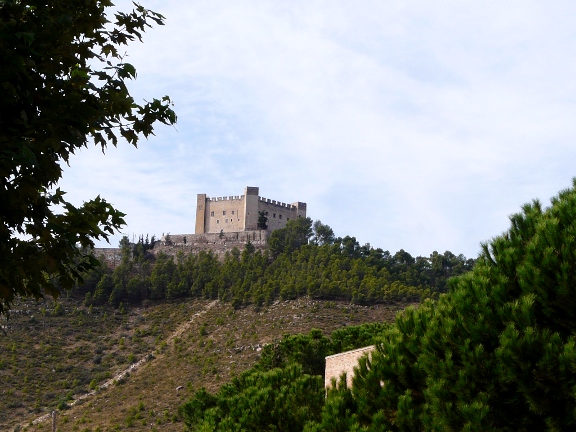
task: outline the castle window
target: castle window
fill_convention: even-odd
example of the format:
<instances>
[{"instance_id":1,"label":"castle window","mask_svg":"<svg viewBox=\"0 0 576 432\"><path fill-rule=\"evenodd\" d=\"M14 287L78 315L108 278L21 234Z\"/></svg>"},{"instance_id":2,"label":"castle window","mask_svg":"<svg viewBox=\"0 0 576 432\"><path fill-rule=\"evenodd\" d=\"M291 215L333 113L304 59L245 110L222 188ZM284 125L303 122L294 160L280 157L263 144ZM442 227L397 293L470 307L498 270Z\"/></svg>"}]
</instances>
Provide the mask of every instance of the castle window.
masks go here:
<instances>
[{"instance_id":1,"label":"castle window","mask_svg":"<svg viewBox=\"0 0 576 432\"><path fill-rule=\"evenodd\" d=\"M266 210L265 215L268 216L268 212Z\"/></svg>"},{"instance_id":2,"label":"castle window","mask_svg":"<svg viewBox=\"0 0 576 432\"><path fill-rule=\"evenodd\" d=\"M213 210L211 213L211 217L214 217L215 215Z\"/></svg>"},{"instance_id":3,"label":"castle window","mask_svg":"<svg viewBox=\"0 0 576 432\"><path fill-rule=\"evenodd\" d=\"M280 219L282 219L282 215L280 213L279 218Z\"/></svg>"},{"instance_id":4,"label":"castle window","mask_svg":"<svg viewBox=\"0 0 576 432\"><path fill-rule=\"evenodd\" d=\"M233 211L232 209L232 215L236 214L235 213L234 209Z\"/></svg>"},{"instance_id":5,"label":"castle window","mask_svg":"<svg viewBox=\"0 0 576 432\"><path fill-rule=\"evenodd\" d=\"M219 224L219 220L217 220L216 223Z\"/></svg>"},{"instance_id":6,"label":"castle window","mask_svg":"<svg viewBox=\"0 0 576 432\"><path fill-rule=\"evenodd\" d=\"M226 211L223 211L223 215L226 215Z\"/></svg>"},{"instance_id":7,"label":"castle window","mask_svg":"<svg viewBox=\"0 0 576 432\"><path fill-rule=\"evenodd\" d=\"M276 218L276 213L273 213L273 218Z\"/></svg>"},{"instance_id":8,"label":"castle window","mask_svg":"<svg viewBox=\"0 0 576 432\"><path fill-rule=\"evenodd\" d=\"M291 219L289 218L288 216L287 221Z\"/></svg>"}]
</instances>

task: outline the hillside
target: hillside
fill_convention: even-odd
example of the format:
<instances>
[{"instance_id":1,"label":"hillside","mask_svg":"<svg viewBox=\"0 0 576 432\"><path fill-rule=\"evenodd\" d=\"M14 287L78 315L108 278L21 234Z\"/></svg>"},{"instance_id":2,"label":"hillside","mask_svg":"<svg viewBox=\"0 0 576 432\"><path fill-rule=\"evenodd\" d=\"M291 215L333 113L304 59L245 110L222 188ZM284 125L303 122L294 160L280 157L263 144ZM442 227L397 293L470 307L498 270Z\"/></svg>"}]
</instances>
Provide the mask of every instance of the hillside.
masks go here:
<instances>
[{"instance_id":1,"label":"hillside","mask_svg":"<svg viewBox=\"0 0 576 432\"><path fill-rule=\"evenodd\" d=\"M406 307L401 303L364 306L334 301L321 301L302 298L294 301L277 301L267 307L248 307L236 310L228 303L205 300L189 300L184 302L155 304L122 312L109 307L84 307L75 299L63 299L56 310L52 302L26 302L17 306L0 341L1 358L0 375L5 385L0 391L0 430L8 430L21 425L28 430L45 430L50 427L49 419L32 425L34 421L58 406L58 431L150 430L177 431L183 427L177 411L179 406L193 395L201 386L213 391L232 377L253 366L263 345L279 339L284 334L308 333L311 328L321 329L326 335L343 326L371 322L392 321L397 311ZM118 374L141 360L141 365L126 376L76 402L74 400L105 384Z\"/></svg>"},{"instance_id":2,"label":"hillside","mask_svg":"<svg viewBox=\"0 0 576 432\"><path fill-rule=\"evenodd\" d=\"M181 251L175 255L149 253L151 245L142 240L133 246L125 238L121 243L122 258L113 269L104 267L87 273L82 284L74 288L60 303L27 301L13 306L11 318L0 341L0 348L5 355L0 359L0 376L6 384L0 391L0 429L13 428L44 429L51 410L58 409L58 430L98 431L129 429L183 430L178 408L204 386L212 393L239 374L255 366L263 347L287 334L309 333L315 327L327 335L344 326L373 322L392 322L398 310L427 298L436 298L447 289L447 279L472 269L474 261L448 251L415 258L403 250L394 254L365 245L361 247L354 237L334 238L320 236L319 228L326 226L301 218L272 233L267 250L258 250L248 242L242 251L234 248L221 257L209 251L187 254Z\"/></svg>"}]
</instances>

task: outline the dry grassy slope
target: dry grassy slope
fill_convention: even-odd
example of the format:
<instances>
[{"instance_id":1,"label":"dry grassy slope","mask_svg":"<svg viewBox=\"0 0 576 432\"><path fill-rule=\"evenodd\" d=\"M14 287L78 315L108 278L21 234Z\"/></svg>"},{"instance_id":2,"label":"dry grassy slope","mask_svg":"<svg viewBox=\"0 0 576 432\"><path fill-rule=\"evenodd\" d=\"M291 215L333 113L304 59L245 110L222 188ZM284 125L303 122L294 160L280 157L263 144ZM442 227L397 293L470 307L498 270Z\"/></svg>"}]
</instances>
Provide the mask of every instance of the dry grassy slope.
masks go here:
<instances>
[{"instance_id":1,"label":"dry grassy slope","mask_svg":"<svg viewBox=\"0 0 576 432\"><path fill-rule=\"evenodd\" d=\"M178 304L164 304L144 309L133 310L126 316L115 316L107 334L98 337L109 342L108 356L124 356L124 362L110 363L110 373L114 374L127 368L130 363L125 360L129 353L136 353L133 362L146 356L147 352L153 352L155 356L118 383L99 391L58 414L58 431L93 431L136 430L180 431L184 427L177 415L178 407L200 387L215 390L233 376L251 367L258 359L260 347L277 339L286 333L305 333L314 328L320 328L326 335L343 326L376 321L392 321L397 311L406 305L384 305L365 307L336 302L326 302L300 299L295 301L279 302L260 310L250 307L236 311L225 303L202 301L189 301ZM1 421L0 430L15 426L17 420L23 422L24 430L51 430L51 424L47 421L32 425L32 421L44 413L34 413L30 406L22 406ZM70 337L70 345L62 351L76 353L78 342ZM95 354L89 344L84 344L85 357L92 359ZM84 385L84 393L89 388Z\"/></svg>"}]
</instances>

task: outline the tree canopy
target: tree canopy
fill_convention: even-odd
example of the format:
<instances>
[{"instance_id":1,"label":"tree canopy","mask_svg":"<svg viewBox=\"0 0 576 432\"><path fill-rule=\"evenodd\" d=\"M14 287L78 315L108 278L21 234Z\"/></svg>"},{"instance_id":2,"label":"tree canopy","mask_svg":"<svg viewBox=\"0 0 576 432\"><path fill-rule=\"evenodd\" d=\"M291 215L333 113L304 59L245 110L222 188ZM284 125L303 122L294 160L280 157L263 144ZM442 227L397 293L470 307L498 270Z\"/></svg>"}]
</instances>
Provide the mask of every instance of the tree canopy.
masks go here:
<instances>
[{"instance_id":1,"label":"tree canopy","mask_svg":"<svg viewBox=\"0 0 576 432\"><path fill-rule=\"evenodd\" d=\"M336 238L333 231L331 227L322 223L319 219L313 223L313 234L312 243L322 245L327 244L333 244Z\"/></svg>"},{"instance_id":2,"label":"tree canopy","mask_svg":"<svg viewBox=\"0 0 576 432\"><path fill-rule=\"evenodd\" d=\"M398 315L395 324L332 338L332 342L318 334L287 336L280 343L267 346L257 367L212 396L202 390L181 409L188 430L251 430L253 424L260 430L300 430L308 432L341 431L559 431L574 430L576 417L576 178L572 189L562 191L546 209L537 201L524 205L521 212L512 216L510 230L485 244L473 270L448 281L449 291L436 301L429 300ZM322 391L309 385L321 374L323 357L333 349L340 351L350 348L348 341L370 344L369 334L377 346L370 356L361 357L355 372L352 387L348 387L344 376L328 390L326 398L313 398ZM432 253L429 264L439 275L454 256L448 252L442 256ZM309 415L308 420L294 419L292 428L281 422L290 406ZM420 260L401 250L394 256L398 265L415 266ZM280 394L300 395L292 400L270 397L271 389ZM355 255L358 249L349 238L342 250ZM248 405L252 410L249 416L244 415ZM335 340L346 342L334 345Z\"/></svg>"},{"instance_id":3,"label":"tree canopy","mask_svg":"<svg viewBox=\"0 0 576 432\"><path fill-rule=\"evenodd\" d=\"M300 217L292 220L289 220L284 228L278 229L273 232L268 240L268 246L273 256L276 257L282 253L290 253L296 250L302 246L308 244L309 241L313 234L312 227L313 222L310 217L304 218Z\"/></svg>"},{"instance_id":4,"label":"tree canopy","mask_svg":"<svg viewBox=\"0 0 576 432\"><path fill-rule=\"evenodd\" d=\"M261 210L258 214L258 218L257 225L258 229L266 230L268 227L268 219L266 215L266 212L262 211Z\"/></svg>"},{"instance_id":5,"label":"tree canopy","mask_svg":"<svg viewBox=\"0 0 576 432\"><path fill-rule=\"evenodd\" d=\"M352 349L377 343L377 334L390 325L377 323L370 323L336 330L327 338L319 329L313 329L307 335L286 335L280 340L265 346L260 359L255 366L221 387L215 394L210 394L203 388L196 392L193 398L179 409L188 431L206 430L215 431L249 430L254 431L278 431L294 432L301 431L309 421L321 419L321 413L325 398L324 383L325 356L336 353L343 349Z\"/></svg>"},{"instance_id":6,"label":"tree canopy","mask_svg":"<svg viewBox=\"0 0 576 432\"><path fill-rule=\"evenodd\" d=\"M126 306L139 303L145 300L171 300L179 298L218 298L223 301L230 301L236 308L252 304L259 306L268 305L279 298L286 300L306 296L318 299L347 300L357 304L369 304L400 301L416 302L426 298L435 298L446 289L446 279L467 272L472 268L474 261L447 251L443 255L435 252L428 258L417 256L412 264L407 264L387 251L359 245L354 237L347 236L343 239L336 239L334 244L305 244L292 251L282 252L274 259L267 250L258 250L249 242L241 253L236 247L227 252L223 260L208 250L186 255L181 250L174 256L151 252L142 235L139 242L131 245L126 237L121 242L123 257L114 269L102 268L92 272L86 277L88 282L78 286L73 293L86 297L96 305L107 303L117 306L122 302ZM443 267L434 265L443 261Z\"/></svg>"},{"instance_id":7,"label":"tree canopy","mask_svg":"<svg viewBox=\"0 0 576 432\"><path fill-rule=\"evenodd\" d=\"M72 155L92 142L104 149L110 144L116 146L120 138L136 146L139 139L153 134L154 123L174 124L176 119L168 96L140 105L130 96L126 81L137 78L134 66L126 62L121 47L135 40L141 40L143 32L153 24L163 25L163 17L138 5L129 13L117 12L111 20L106 12L112 5L111 0L59 0L47 2L36 0L0 0L0 183L0 313L6 313L15 295L40 297L46 294L57 296L61 288L71 288L83 271L95 266L97 261L81 250L93 246L93 239L106 239L124 223L123 214L98 196L77 207L65 199L65 192L55 187L62 176L62 164L68 164Z\"/></svg>"},{"instance_id":8,"label":"tree canopy","mask_svg":"<svg viewBox=\"0 0 576 432\"><path fill-rule=\"evenodd\" d=\"M329 393L321 422L308 426L307 431L376 430L404 431L409 430L491 430L495 431L544 430L552 431L573 430L576 423L576 398L574 392L576 384L576 307L576 179L573 188L562 192L545 208L537 201L524 205L521 212L512 216L510 230L484 245L473 271L449 281L450 291L436 302L427 301L416 309L409 309L397 318L396 325L382 334L384 340L370 359L362 359L351 389L344 385Z\"/></svg>"}]
</instances>

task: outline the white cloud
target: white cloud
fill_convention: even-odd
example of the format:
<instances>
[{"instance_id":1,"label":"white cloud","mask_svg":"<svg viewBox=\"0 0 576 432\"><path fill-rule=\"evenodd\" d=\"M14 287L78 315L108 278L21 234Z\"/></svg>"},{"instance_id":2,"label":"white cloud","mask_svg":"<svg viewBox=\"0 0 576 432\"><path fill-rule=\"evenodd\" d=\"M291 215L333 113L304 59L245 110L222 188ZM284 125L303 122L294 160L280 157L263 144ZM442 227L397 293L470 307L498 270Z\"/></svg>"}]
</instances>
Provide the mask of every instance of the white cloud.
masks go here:
<instances>
[{"instance_id":1,"label":"white cloud","mask_svg":"<svg viewBox=\"0 0 576 432\"><path fill-rule=\"evenodd\" d=\"M193 232L195 194L238 195L246 185L260 186L262 195L283 201L308 201L309 215L333 226L338 235L355 235L362 241L394 251L403 248L414 254L427 254L435 250L475 255L479 244L507 228L506 216L534 197L546 200L560 189L569 186L573 174L576 103L574 6L567 2L380 2L298 1L289 3L246 1L150 1L144 5L167 16L166 26L148 30L143 44L134 44L127 50L139 73L132 91L139 99L171 95L180 118L176 129L158 127L158 136L142 143L139 150L119 148L100 158L93 150L74 158L62 186L79 198L100 193L128 212L128 232ZM121 1L118 8L126 9L129 2Z\"/></svg>"}]
</instances>

